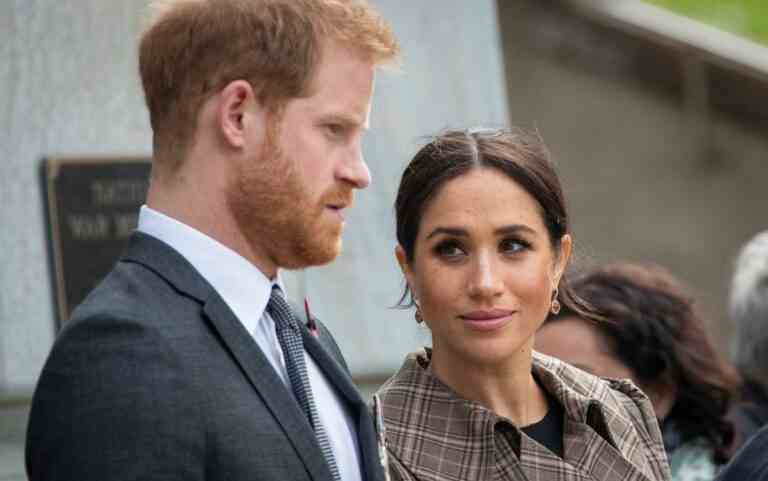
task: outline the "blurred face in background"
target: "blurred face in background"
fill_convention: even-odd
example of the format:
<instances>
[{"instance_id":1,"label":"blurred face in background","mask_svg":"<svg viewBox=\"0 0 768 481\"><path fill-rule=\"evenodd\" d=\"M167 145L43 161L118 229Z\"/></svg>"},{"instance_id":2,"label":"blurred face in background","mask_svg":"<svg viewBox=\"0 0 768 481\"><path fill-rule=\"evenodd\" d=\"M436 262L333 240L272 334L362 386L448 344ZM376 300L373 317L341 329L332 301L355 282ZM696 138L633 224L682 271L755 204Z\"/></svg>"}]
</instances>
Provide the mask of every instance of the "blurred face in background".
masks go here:
<instances>
[{"instance_id":1,"label":"blurred face in background","mask_svg":"<svg viewBox=\"0 0 768 481\"><path fill-rule=\"evenodd\" d=\"M597 376L612 379L629 379L649 397L658 418L662 420L669 414L677 398L676 386L664 378L660 378L651 382L641 382L636 373L618 358L610 340L595 327L592 321L576 317L565 317L544 324L536 335L535 350L559 359Z\"/></svg>"},{"instance_id":2,"label":"blurred face in background","mask_svg":"<svg viewBox=\"0 0 768 481\"><path fill-rule=\"evenodd\" d=\"M566 317L544 324L536 335L535 349L540 352L557 358L597 376L615 379L631 379L637 384L634 373L614 355L609 342L596 328L591 325L592 321L586 320L576 317Z\"/></svg>"},{"instance_id":3,"label":"blurred face in background","mask_svg":"<svg viewBox=\"0 0 768 481\"><path fill-rule=\"evenodd\" d=\"M497 365L521 353L529 354L533 344L533 335L544 320L550 308L553 289L557 284L570 252L570 237L564 236L560 256L553 248L537 202L528 192L502 172L491 168L477 168L447 182L426 206L416 240L413 261L408 264L403 248L398 248L397 257L425 321L432 333L434 360L445 359L464 364L483 365Z\"/></svg>"}]
</instances>

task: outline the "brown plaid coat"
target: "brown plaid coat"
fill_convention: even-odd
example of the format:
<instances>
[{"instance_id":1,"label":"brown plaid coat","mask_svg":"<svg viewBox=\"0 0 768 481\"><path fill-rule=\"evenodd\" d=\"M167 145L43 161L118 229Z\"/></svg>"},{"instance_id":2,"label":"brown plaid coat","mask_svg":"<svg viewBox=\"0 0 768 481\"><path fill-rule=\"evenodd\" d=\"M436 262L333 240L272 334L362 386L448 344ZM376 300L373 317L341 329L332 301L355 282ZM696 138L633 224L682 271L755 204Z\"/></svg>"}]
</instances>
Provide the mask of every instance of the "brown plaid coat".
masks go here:
<instances>
[{"instance_id":1,"label":"brown plaid coat","mask_svg":"<svg viewBox=\"0 0 768 481\"><path fill-rule=\"evenodd\" d=\"M409 355L401 369L377 393L381 402L390 472L393 481L456 481L505 480L524 481L667 481L671 478L658 424L650 403L643 393L628 381L606 380L593 376L551 357L534 352L533 371L542 386L565 407L564 459L560 458L536 442L509 422L478 403L460 398L431 373L427 356L422 352Z\"/></svg>"}]
</instances>

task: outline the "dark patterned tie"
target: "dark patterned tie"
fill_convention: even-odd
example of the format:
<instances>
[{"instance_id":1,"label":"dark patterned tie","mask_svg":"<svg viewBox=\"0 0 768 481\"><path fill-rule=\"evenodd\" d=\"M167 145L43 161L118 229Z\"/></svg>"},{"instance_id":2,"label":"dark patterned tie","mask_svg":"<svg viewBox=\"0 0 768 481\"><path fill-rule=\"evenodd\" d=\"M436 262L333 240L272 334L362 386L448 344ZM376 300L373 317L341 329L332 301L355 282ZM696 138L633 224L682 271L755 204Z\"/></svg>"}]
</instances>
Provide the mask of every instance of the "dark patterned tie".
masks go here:
<instances>
[{"instance_id":1,"label":"dark patterned tie","mask_svg":"<svg viewBox=\"0 0 768 481\"><path fill-rule=\"evenodd\" d=\"M298 323L283 295L279 287L274 286L271 295L267 310L275 323L277 336L284 355L287 372L294 396L307 417L315 432L320 447L335 481L340 481L340 476L330 444L328 437L320 420L313 398L304 356L304 347Z\"/></svg>"}]
</instances>

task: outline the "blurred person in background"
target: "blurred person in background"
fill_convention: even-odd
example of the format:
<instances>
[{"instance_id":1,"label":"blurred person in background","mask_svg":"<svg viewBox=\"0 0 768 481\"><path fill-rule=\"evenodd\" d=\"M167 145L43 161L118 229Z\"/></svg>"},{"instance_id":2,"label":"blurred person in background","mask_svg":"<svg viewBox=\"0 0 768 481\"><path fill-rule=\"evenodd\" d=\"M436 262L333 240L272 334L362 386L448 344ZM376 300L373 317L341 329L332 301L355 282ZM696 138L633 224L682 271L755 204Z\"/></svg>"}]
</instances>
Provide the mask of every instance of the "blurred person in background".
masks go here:
<instances>
[{"instance_id":1,"label":"blurred person in background","mask_svg":"<svg viewBox=\"0 0 768 481\"><path fill-rule=\"evenodd\" d=\"M735 334L730 356L744 380L741 403L735 408L733 418L738 430L745 440L762 426L768 424L768 230L757 235L743 247L737 260L731 286L730 301L730 316L735 325Z\"/></svg>"},{"instance_id":2,"label":"blurred person in background","mask_svg":"<svg viewBox=\"0 0 768 481\"><path fill-rule=\"evenodd\" d=\"M599 267L574 280L574 292L589 304L596 316L583 316L566 307L558 314L551 316L537 335L536 349L556 357L601 377L614 379L629 378L644 391L651 400L660 423L674 481L710 481L715 477L718 466L728 461L734 446L734 428L727 415L738 385L738 376L732 366L719 355L692 300L686 293L686 288L665 268L655 265L616 263Z\"/></svg>"},{"instance_id":3,"label":"blurred person in background","mask_svg":"<svg viewBox=\"0 0 768 481\"><path fill-rule=\"evenodd\" d=\"M762 428L737 452L733 458L722 470L718 475L715 481L768 481L768 425Z\"/></svg>"},{"instance_id":4,"label":"blurred person in background","mask_svg":"<svg viewBox=\"0 0 768 481\"><path fill-rule=\"evenodd\" d=\"M447 132L437 136L417 153L403 173L396 200L397 239L396 258L408 283L401 303L414 308L416 322L425 324L431 332L432 347L408 356L400 370L380 388L376 396L382 409L392 480L448 481L513 480L561 481L579 479L598 481L660 481L670 479L660 430L650 402L630 381L606 381L548 356L533 352L534 334L550 312L557 312L563 304L574 310L580 309L563 276L571 254L570 228L560 182L541 139L517 131L478 129Z\"/></svg>"}]
</instances>

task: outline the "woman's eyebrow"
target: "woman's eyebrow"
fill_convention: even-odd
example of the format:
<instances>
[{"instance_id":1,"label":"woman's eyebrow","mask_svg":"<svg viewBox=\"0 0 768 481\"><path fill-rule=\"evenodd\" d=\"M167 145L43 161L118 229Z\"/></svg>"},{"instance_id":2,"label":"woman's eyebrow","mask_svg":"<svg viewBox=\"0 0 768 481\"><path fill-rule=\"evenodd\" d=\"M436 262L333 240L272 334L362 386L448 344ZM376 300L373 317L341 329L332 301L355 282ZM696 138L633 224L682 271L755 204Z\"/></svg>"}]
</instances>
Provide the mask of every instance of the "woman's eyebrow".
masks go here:
<instances>
[{"instance_id":1,"label":"woman's eyebrow","mask_svg":"<svg viewBox=\"0 0 768 481\"><path fill-rule=\"evenodd\" d=\"M498 228L494 231L496 235L505 235L518 233L523 232L531 234L536 234L535 230L528 226L523 224L514 224L512 225L503 226Z\"/></svg>"},{"instance_id":2,"label":"woman's eyebrow","mask_svg":"<svg viewBox=\"0 0 768 481\"><path fill-rule=\"evenodd\" d=\"M465 228L450 226L439 226L432 230L426 237L428 239L440 234L449 235L459 237L465 237L469 236L468 232ZM495 235L508 235L522 232L530 234L535 234L535 230L528 226L523 224L513 224L500 227L494 230Z\"/></svg>"},{"instance_id":3,"label":"woman's eyebrow","mask_svg":"<svg viewBox=\"0 0 768 481\"><path fill-rule=\"evenodd\" d=\"M466 237L469 235L466 229L459 227L453 227L450 226L446 227L438 227L432 230L427 237L428 239L436 235L441 234L450 235L460 237Z\"/></svg>"}]
</instances>

